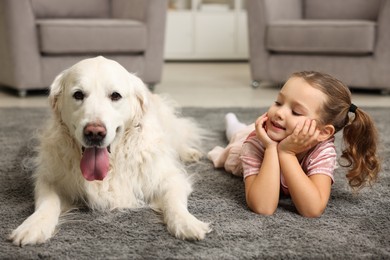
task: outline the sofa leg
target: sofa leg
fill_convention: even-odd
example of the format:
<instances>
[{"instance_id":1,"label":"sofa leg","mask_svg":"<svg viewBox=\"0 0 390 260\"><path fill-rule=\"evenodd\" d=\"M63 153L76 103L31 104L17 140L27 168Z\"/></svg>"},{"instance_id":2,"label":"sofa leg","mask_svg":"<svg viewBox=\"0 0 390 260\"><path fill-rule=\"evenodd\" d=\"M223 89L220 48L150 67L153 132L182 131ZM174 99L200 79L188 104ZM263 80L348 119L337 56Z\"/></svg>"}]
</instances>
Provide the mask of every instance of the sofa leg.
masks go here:
<instances>
[{"instance_id":1,"label":"sofa leg","mask_svg":"<svg viewBox=\"0 0 390 260\"><path fill-rule=\"evenodd\" d=\"M155 88L155 84L151 83L147 85L149 90L153 92Z\"/></svg>"},{"instance_id":2,"label":"sofa leg","mask_svg":"<svg viewBox=\"0 0 390 260\"><path fill-rule=\"evenodd\" d=\"M389 95L390 95L390 89L381 89L380 93L382 94L380 95L386 95L384 96Z\"/></svg>"},{"instance_id":3,"label":"sofa leg","mask_svg":"<svg viewBox=\"0 0 390 260\"><path fill-rule=\"evenodd\" d=\"M260 82L256 80L253 80L251 84L252 88L256 89L260 86Z\"/></svg>"},{"instance_id":4,"label":"sofa leg","mask_svg":"<svg viewBox=\"0 0 390 260\"><path fill-rule=\"evenodd\" d=\"M18 90L18 96L22 98L26 97L27 95L27 90Z\"/></svg>"}]
</instances>

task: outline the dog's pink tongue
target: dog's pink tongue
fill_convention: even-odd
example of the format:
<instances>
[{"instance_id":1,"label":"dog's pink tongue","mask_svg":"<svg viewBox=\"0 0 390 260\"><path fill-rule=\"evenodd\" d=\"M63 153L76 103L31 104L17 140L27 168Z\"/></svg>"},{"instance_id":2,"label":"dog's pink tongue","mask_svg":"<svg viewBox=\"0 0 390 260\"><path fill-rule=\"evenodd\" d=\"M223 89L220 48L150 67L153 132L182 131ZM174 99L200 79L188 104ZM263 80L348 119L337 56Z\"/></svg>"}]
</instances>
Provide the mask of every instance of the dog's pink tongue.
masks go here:
<instances>
[{"instance_id":1,"label":"dog's pink tongue","mask_svg":"<svg viewBox=\"0 0 390 260\"><path fill-rule=\"evenodd\" d=\"M106 176L108 172L109 166L109 156L107 148L98 148L95 147L91 148L86 148L84 152L80 163L80 167L83 175L86 180L90 181L99 180L103 180Z\"/></svg>"}]
</instances>

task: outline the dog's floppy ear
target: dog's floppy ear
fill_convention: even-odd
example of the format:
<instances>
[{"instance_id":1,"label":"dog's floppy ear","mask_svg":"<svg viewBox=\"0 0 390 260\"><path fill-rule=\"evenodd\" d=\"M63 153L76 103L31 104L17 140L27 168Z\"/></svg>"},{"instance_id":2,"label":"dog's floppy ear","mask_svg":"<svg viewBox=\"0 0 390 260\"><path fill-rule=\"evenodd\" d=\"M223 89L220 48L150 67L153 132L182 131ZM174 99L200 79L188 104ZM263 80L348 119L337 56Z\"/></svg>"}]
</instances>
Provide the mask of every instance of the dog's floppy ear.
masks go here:
<instances>
[{"instance_id":1,"label":"dog's floppy ear","mask_svg":"<svg viewBox=\"0 0 390 260\"><path fill-rule=\"evenodd\" d=\"M129 72L130 78L130 84L132 84L134 86L135 94L139 102L143 113L146 112L147 109L149 104L149 93L147 88L143 82L140 78L130 73Z\"/></svg>"},{"instance_id":2,"label":"dog's floppy ear","mask_svg":"<svg viewBox=\"0 0 390 260\"><path fill-rule=\"evenodd\" d=\"M50 92L49 96L50 104L52 108L54 111L58 111L58 100L63 91L64 87L64 75L65 75L67 71L66 70L57 75L50 87Z\"/></svg>"}]
</instances>

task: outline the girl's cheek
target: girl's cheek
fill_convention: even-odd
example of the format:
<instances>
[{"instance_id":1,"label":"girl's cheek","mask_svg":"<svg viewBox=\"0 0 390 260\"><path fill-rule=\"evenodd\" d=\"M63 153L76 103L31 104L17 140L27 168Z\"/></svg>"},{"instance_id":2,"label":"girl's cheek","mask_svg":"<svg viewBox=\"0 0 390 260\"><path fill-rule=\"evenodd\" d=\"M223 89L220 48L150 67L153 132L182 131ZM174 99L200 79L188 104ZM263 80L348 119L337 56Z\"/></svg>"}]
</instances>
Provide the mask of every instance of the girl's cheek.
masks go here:
<instances>
[{"instance_id":1,"label":"girl's cheek","mask_svg":"<svg viewBox=\"0 0 390 260\"><path fill-rule=\"evenodd\" d=\"M288 124L286 128L286 134L288 135L292 134L295 128L298 123L299 122L293 122L295 123Z\"/></svg>"},{"instance_id":2,"label":"girl's cheek","mask_svg":"<svg viewBox=\"0 0 390 260\"><path fill-rule=\"evenodd\" d=\"M268 117L270 118L274 115L275 109L274 105L270 106L267 112Z\"/></svg>"}]
</instances>

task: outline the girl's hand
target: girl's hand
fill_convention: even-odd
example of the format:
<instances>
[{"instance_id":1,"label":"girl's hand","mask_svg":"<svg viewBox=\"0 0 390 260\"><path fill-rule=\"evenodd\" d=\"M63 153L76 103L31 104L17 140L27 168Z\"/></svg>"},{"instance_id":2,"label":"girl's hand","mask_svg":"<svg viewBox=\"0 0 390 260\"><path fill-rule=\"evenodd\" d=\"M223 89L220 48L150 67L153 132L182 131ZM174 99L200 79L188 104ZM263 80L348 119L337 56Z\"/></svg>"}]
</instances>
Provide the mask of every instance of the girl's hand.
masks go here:
<instances>
[{"instance_id":1,"label":"girl's hand","mask_svg":"<svg viewBox=\"0 0 390 260\"><path fill-rule=\"evenodd\" d=\"M278 150L289 153L295 155L308 150L314 146L319 143L318 138L320 131L317 127L317 123L315 120L307 119L304 124L298 123L295 128L292 134L288 136L280 142L278 146Z\"/></svg>"},{"instance_id":2,"label":"girl's hand","mask_svg":"<svg viewBox=\"0 0 390 260\"><path fill-rule=\"evenodd\" d=\"M262 142L266 149L267 148L273 145L277 146L277 142L273 141L268 135L266 131L266 124L265 124L268 119L267 113L265 113L257 119L255 123L256 135L258 139Z\"/></svg>"}]
</instances>

